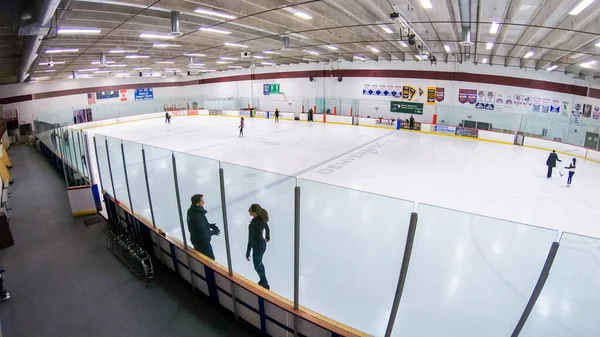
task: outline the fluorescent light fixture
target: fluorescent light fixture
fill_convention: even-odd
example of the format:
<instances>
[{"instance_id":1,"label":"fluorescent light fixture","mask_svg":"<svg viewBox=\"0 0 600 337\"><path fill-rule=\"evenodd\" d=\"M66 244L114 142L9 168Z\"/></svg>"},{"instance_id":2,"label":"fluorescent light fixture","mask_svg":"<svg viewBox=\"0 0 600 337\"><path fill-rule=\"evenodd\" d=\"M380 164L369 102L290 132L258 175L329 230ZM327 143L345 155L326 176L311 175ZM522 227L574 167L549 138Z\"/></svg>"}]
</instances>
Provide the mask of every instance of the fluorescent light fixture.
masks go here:
<instances>
[{"instance_id":1,"label":"fluorescent light fixture","mask_svg":"<svg viewBox=\"0 0 600 337\"><path fill-rule=\"evenodd\" d=\"M318 61L313 59L307 58L302 58L302 60L310 62L318 62Z\"/></svg>"},{"instance_id":2,"label":"fluorescent light fixture","mask_svg":"<svg viewBox=\"0 0 600 337\"><path fill-rule=\"evenodd\" d=\"M108 70L100 70L92 72L95 74L109 73L112 71Z\"/></svg>"},{"instance_id":3,"label":"fluorescent light fixture","mask_svg":"<svg viewBox=\"0 0 600 337\"><path fill-rule=\"evenodd\" d=\"M290 33L292 34L288 34L291 36L303 39L310 39L310 37L309 36L298 33Z\"/></svg>"},{"instance_id":4,"label":"fluorescent light fixture","mask_svg":"<svg viewBox=\"0 0 600 337\"><path fill-rule=\"evenodd\" d=\"M327 49L334 50L338 50L338 47L333 45L329 45L325 47L329 48Z\"/></svg>"},{"instance_id":5,"label":"fluorescent light fixture","mask_svg":"<svg viewBox=\"0 0 600 337\"><path fill-rule=\"evenodd\" d=\"M77 74L76 77L79 78L89 78L94 76L91 74ZM72 79L73 78L72 75L70 75L66 78L68 79Z\"/></svg>"},{"instance_id":6,"label":"fluorescent light fixture","mask_svg":"<svg viewBox=\"0 0 600 337\"><path fill-rule=\"evenodd\" d=\"M138 68L134 68L134 70L149 70L153 68L148 67L136 67Z\"/></svg>"},{"instance_id":7,"label":"fluorescent light fixture","mask_svg":"<svg viewBox=\"0 0 600 337\"><path fill-rule=\"evenodd\" d=\"M151 57L148 55L126 55L125 58L130 59L145 59Z\"/></svg>"},{"instance_id":8,"label":"fluorescent light fixture","mask_svg":"<svg viewBox=\"0 0 600 337\"><path fill-rule=\"evenodd\" d=\"M61 28L57 30L57 34L98 34L102 31L99 29L89 29L69 28Z\"/></svg>"},{"instance_id":9,"label":"fluorescent light fixture","mask_svg":"<svg viewBox=\"0 0 600 337\"><path fill-rule=\"evenodd\" d=\"M205 54L195 53L185 53L182 55L189 57L203 57L207 56Z\"/></svg>"},{"instance_id":10,"label":"fluorescent light fixture","mask_svg":"<svg viewBox=\"0 0 600 337\"><path fill-rule=\"evenodd\" d=\"M300 11L296 11L295 13L294 11L294 15L299 17L303 19L309 20L312 19L312 16L311 16L306 13Z\"/></svg>"},{"instance_id":11,"label":"fluorescent light fixture","mask_svg":"<svg viewBox=\"0 0 600 337\"><path fill-rule=\"evenodd\" d=\"M199 8L195 9L194 12L201 14L202 14L220 17L228 19L235 19L236 17L232 15L207 9Z\"/></svg>"},{"instance_id":12,"label":"fluorescent light fixture","mask_svg":"<svg viewBox=\"0 0 600 337\"><path fill-rule=\"evenodd\" d=\"M228 68L235 69L241 69L244 67L238 66L228 66Z\"/></svg>"},{"instance_id":13,"label":"fluorescent light fixture","mask_svg":"<svg viewBox=\"0 0 600 337\"><path fill-rule=\"evenodd\" d=\"M214 33L221 34L231 34L232 32L230 31L222 30L209 27L202 27L198 29L201 31Z\"/></svg>"},{"instance_id":14,"label":"fluorescent light fixture","mask_svg":"<svg viewBox=\"0 0 600 337\"><path fill-rule=\"evenodd\" d=\"M172 61L158 61L154 63L161 64L173 64L176 62Z\"/></svg>"},{"instance_id":15,"label":"fluorescent light fixture","mask_svg":"<svg viewBox=\"0 0 600 337\"><path fill-rule=\"evenodd\" d=\"M272 66L276 64L272 62L271 62L261 62L262 65L267 65Z\"/></svg>"},{"instance_id":16,"label":"fluorescent light fixture","mask_svg":"<svg viewBox=\"0 0 600 337\"><path fill-rule=\"evenodd\" d=\"M139 36L141 38L161 39L172 39L176 37L174 36L163 34L144 33L140 33Z\"/></svg>"},{"instance_id":17,"label":"fluorescent light fixture","mask_svg":"<svg viewBox=\"0 0 600 337\"><path fill-rule=\"evenodd\" d=\"M447 53L450 53L451 51L450 46L448 45L444 45L444 48Z\"/></svg>"},{"instance_id":18,"label":"fluorescent light fixture","mask_svg":"<svg viewBox=\"0 0 600 337\"><path fill-rule=\"evenodd\" d=\"M93 61L92 60L91 65L99 65L102 63L99 61ZM114 61L107 61L104 63L109 64L113 64L116 62Z\"/></svg>"},{"instance_id":19,"label":"fluorescent light fixture","mask_svg":"<svg viewBox=\"0 0 600 337\"><path fill-rule=\"evenodd\" d=\"M116 50L109 50L109 53L119 54L128 53L135 53L138 51L136 50L126 50L118 49Z\"/></svg>"},{"instance_id":20,"label":"fluorescent light fixture","mask_svg":"<svg viewBox=\"0 0 600 337\"><path fill-rule=\"evenodd\" d=\"M224 43L225 46L234 47L244 48L248 48L248 46L243 44L233 43L225 42L227 43Z\"/></svg>"},{"instance_id":21,"label":"fluorescent light fixture","mask_svg":"<svg viewBox=\"0 0 600 337\"><path fill-rule=\"evenodd\" d=\"M224 61L216 61L217 64L229 64L232 62Z\"/></svg>"},{"instance_id":22,"label":"fluorescent light fixture","mask_svg":"<svg viewBox=\"0 0 600 337\"><path fill-rule=\"evenodd\" d=\"M55 65L64 64L66 63L63 61L53 61L52 63ZM49 66L49 62L40 62L39 65Z\"/></svg>"},{"instance_id":23,"label":"fluorescent light fixture","mask_svg":"<svg viewBox=\"0 0 600 337\"><path fill-rule=\"evenodd\" d=\"M581 64L582 67L586 67L586 68L591 66L597 63L596 59L591 61L585 62Z\"/></svg>"},{"instance_id":24,"label":"fluorescent light fixture","mask_svg":"<svg viewBox=\"0 0 600 337\"><path fill-rule=\"evenodd\" d=\"M53 69L47 69L49 70L44 70L34 71L34 73L44 73L55 72L55 70Z\"/></svg>"},{"instance_id":25,"label":"fluorescent light fixture","mask_svg":"<svg viewBox=\"0 0 600 337\"><path fill-rule=\"evenodd\" d=\"M552 71L558 68L558 65L553 65L548 68L547 67L547 71Z\"/></svg>"},{"instance_id":26,"label":"fluorescent light fixture","mask_svg":"<svg viewBox=\"0 0 600 337\"><path fill-rule=\"evenodd\" d=\"M534 55L534 52L532 51L530 51L523 56L524 58L528 58Z\"/></svg>"},{"instance_id":27,"label":"fluorescent light fixture","mask_svg":"<svg viewBox=\"0 0 600 337\"><path fill-rule=\"evenodd\" d=\"M499 27L499 23L495 22L494 21L490 27L490 34L496 34L498 31Z\"/></svg>"},{"instance_id":28,"label":"fluorescent light fixture","mask_svg":"<svg viewBox=\"0 0 600 337\"><path fill-rule=\"evenodd\" d=\"M482 61L483 64L485 64L489 61L488 60L487 58L483 58Z\"/></svg>"},{"instance_id":29,"label":"fluorescent light fixture","mask_svg":"<svg viewBox=\"0 0 600 337\"><path fill-rule=\"evenodd\" d=\"M569 12L569 15L577 15L579 14L586 8L596 0L583 0Z\"/></svg>"},{"instance_id":30,"label":"fluorescent light fixture","mask_svg":"<svg viewBox=\"0 0 600 337\"><path fill-rule=\"evenodd\" d=\"M124 64L112 64L108 65L108 67L125 67L128 65Z\"/></svg>"},{"instance_id":31,"label":"fluorescent light fixture","mask_svg":"<svg viewBox=\"0 0 600 337\"><path fill-rule=\"evenodd\" d=\"M400 41L399 44L403 47L408 47L408 44L406 42L402 41Z\"/></svg>"},{"instance_id":32,"label":"fluorescent light fixture","mask_svg":"<svg viewBox=\"0 0 600 337\"><path fill-rule=\"evenodd\" d=\"M119 73L115 74L115 76L120 77L126 77L130 75L130 74L126 72L124 73Z\"/></svg>"},{"instance_id":33,"label":"fluorescent light fixture","mask_svg":"<svg viewBox=\"0 0 600 337\"><path fill-rule=\"evenodd\" d=\"M488 42L486 45L486 49L489 50L493 48L494 44L493 42Z\"/></svg>"},{"instance_id":34,"label":"fluorescent light fixture","mask_svg":"<svg viewBox=\"0 0 600 337\"><path fill-rule=\"evenodd\" d=\"M206 65L202 63L191 63L187 65L189 66L187 67L192 68L199 67L203 67Z\"/></svg>"},{"instance_id":35,"label":"fluorescent light fixture","mask_svg":"<svg viewBox=\"0 0 600 337\"><path fill-rule=\"evenodd\" d=\"M389 27L385 26L380 26L383 31L389 34L393 33L393 29L392 31Z\"/></svg>"},{"instance_id":36,"label":"fluorescent light fixture","mask_svg":"<svg viewBox=\"0 0 600 337\"><path fill-rule=\"evenodd\" d=\"M97 71L100 69L96 68L88 68L86 69L78 69L77 72L90 72Z\"/></svg>"},{"instance_id":37,"label":"fluorescent light fixture","mask_svg":"<svg viewBox=\"0 0 600 337\"><path fill-rule=\"evenodd\" d=\"M221 60L225 60L234 61L238 59L234 57L233 57L220 57Z\"/></svg>"},{"instance_id":38,"label":"fluorescent light fixture","mask_svg":"<svg viewBox=\"0 0 600 337\"><path fill-rule=\"evenodd\" d=\"M34 81L47 80L51 78L48 76L44 76L42 77L33 77L29 80Z\"/></svg>"},{"instance_id":39,"label":"fluorescent light fixture","mask_svg":"<svg viewBox=\"0 0 600 337\"><path fill-rule=\"evenodd\" d=\"M304 52L311 53L309 54L316 55L321 55L317 52L312 50L304 50Z\"/></svg>"},{"instance_id":40,"label":"fluorescent light fixture","mask_svg":"<svg viewBox=\"0 0 600 337\"><path fill-rule=\"evenodd\" d=\"M80 50L78 49L48 49L50 50L46 50L45 53L50 54L62 53L77 52Z\"/></svg>"},{"instance_id":41,"label":"fluorescent light fixture","mask_svg":"<svg viewBox=\"0 0 600 337\"><path fill-rule=\"evenodd\" d=\"M419 55L415 55L415 57L418 61L422 61L426 58L423 58L423 57Z\"/></svg>"},{"instance_id":42,"label":"fluorescent light fixture","mask_svg":"<svg viewBox=\"0 0 600 337\"><path fill-rule=\"evenodd\" d=\"M362 57L363 56L354 55L353 58L361 61L366 61L366 58Z\"/></svg>"},{"instance_id":43,"label":"fluorescent light fixture","mask_svg":"<svg viewBox=\"0 0 600 337\"><path fill-rule=\"evenodd\" d=\"M264 50L263 53L268 54L274 54L275 52L271 50Z\"/></svg>"},{"instance_id":44,"label":"fluorescent light fixture","mask_svg":"<svg viewBox=\"0 0 600 337\"><path fill-rule=\"evenodd\" d=\"M379 53L381 51L377 48L372 46L368 46L368 44L366 47L371 50L371 51L375 53Z\"/></svg>"},{"instance_id":45,"label":"fluorescent light fixture","mask_svg":"<svg viewBox=\"0 0 600 337\"><path fill-rule=\"evenodd\" d=\"M423 8L425 9L429 9L433 8L432 4L430 0L420 0L420 2Z\"/></svg>"},{"instance_id":46,"label":"fluorescent light fixture","mask_svg":"<svg viewBox=\"0 0 600 337\"><path fill-rule=\"evenodd\" d=\"M181 47L181 45L175 44L163 43L159 43L161 44L153 44L153 47L158 48L177 48Z\"/></svg>"},{"instance_id":47,"label":"fluorescent light fixture","mask_svg":"<svg viewBox=\"0 0 600 337\"><path fill-rule=\"evenodd\" d=\"M600 48L600 42L596 44L595 47L596 47Z\"/></svg>"},{"instance_id":48,"label":"fluorescent light fixture","mask_svg":"<svg viewBox=\"0 0 600 337\"><path fill-rule=\"evenodd\" d=\"M253 58L258 59L266 59L267 57L260 55L253 55Z\"/></svg>"}]
</instances>

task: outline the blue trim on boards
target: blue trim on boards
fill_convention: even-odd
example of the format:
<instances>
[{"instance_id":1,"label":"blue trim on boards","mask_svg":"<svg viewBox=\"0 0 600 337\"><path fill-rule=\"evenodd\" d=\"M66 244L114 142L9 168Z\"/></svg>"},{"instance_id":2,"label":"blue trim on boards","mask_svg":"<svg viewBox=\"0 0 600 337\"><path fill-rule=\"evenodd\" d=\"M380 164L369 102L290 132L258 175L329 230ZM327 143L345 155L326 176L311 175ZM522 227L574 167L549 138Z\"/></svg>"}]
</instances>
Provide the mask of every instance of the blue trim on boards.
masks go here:
<instances>
[{"instance_id":1,"label":"blue trim on boards","mask_svg":"<svg viewBox=\"0 0 600 337\"><path fill-rule=\"evenodd\" d=\"M170 253L173 264L175 273L176 272L178 276L179 274L179 267L178 262L176 257L175 248L173 244L169 242L169 246L171 254Z\"/></svg>"},{"instance_id":2,"label":"blue trim on boards","mask_svg":"<svg viewBox=\"0 0 600 337\"><path fill-rule=\"evenodd\" d=\"M261 330L262 334L266 336L267 334L266 323L265 316L266 318L265 312L265 308L264 299L260 297L258 297L259 310L259 314Z\"/></svg>"}]
</instances>

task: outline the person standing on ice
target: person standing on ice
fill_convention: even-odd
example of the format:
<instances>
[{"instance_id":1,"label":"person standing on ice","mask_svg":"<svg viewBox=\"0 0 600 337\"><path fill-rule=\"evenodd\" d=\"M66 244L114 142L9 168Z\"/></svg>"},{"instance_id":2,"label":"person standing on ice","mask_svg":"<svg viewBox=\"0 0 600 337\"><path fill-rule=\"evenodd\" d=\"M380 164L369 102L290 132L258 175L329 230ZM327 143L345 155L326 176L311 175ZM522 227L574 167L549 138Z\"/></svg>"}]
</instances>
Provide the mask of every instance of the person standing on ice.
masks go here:
<instances>
[{"instance_id":1,"label":"person standing on ice","mask_svg":"<svg viewBox=\"0 0 600 337\"><path fill-rule=\"evenodd\" d=\"M220 235L220 229L214 224L210 224L206 216L207 212L204 207L205 202L202 194L196 194L191 197L191 205L187 212L187 221L190 234L190 240L195 250L196 250L210 259L215 260L215 258L211 244L211 237Z\"/></svg>"},{"instance_id":2,"label":"person standing on ice","mask_svg":"<svg viewBox=\"0 0 600 337\"><path fill-rule=\"evenodd\" d=\"M411 115L409 122L409 126L411 131L414 130L415 120L413 116Z\"/></svg>"},{"instance_id":3,"label":"person standing on ice","mask_svg":"<svg viewBox=\"0 0 600 337\"><path fill-rule=\"evenodd\" d=\"M171 116L167 111L165 114L165 123L166 123L170 124Z\"/></svg>"},{"instance_id":4,"label":"person standing on ice","mask_svg":"<svg viewBox=\"0 0 600 337\"><path fill-rule=\"evenodd\" d=\"M551 178L553 169L556 165L557 161L560 162L562 162L558 157L555 150L553 150L548 157L546 164L548 166L547 177L547 178Z\"/></svg>"},{"instance_id":5,"label":"person standing on ice","mask_svg":"<svg viewBox=\"0 0 600 337\"><path fill-rule=\"evenodd\" d=\"M255 270L259 276L259 280L258 284L266 289L270 289L266 276L266 272L263 262L263 258L267 245L266 243L270 241L270 230L268 224L269 219L268 212L258 204L252 204L248 211L252 219L249 226L249 235L246 254L247 261L250 261L250 254L252 251L252 259ZM263 230L265 233L265 237L263 237Z\"/></svg>"},{"instance_id":6,"label":"person standing on ice","mask_svg":"<svg viewBox=\"0 0 600 337\"><path fill-rule=\"evenodd\" d=\"M245 118L241 117L239 128L240 129L239 136L239 137L243 137L244 136L243 132L244 126L244 119Z\"/></svg>"},{"instance_id":7,"label":"person standing on ice","mask_svg":"<svg viewBox=\"0 0 600 337\"><path fill-rule=\"evenodd\" d=\"M573 157L572 161L568 167L565 167L566 170L567 168L569 172L567 182L567 187L570 187L572 181L572 177L574 176L576 168L576 159L574 158Z\"/></svg>"},{"instance_id":8,"label":"person standing on ice","mask_svg":"<svg viewBox=\"0 0 600 337\"><path fill-rule=\"evenodd\" d=\"M279 114L280 114L278 109L276 107L275 113L274 111L275 115L275 122L277 122L278 124L279 120Z\"/></svg>"}]
</instances>

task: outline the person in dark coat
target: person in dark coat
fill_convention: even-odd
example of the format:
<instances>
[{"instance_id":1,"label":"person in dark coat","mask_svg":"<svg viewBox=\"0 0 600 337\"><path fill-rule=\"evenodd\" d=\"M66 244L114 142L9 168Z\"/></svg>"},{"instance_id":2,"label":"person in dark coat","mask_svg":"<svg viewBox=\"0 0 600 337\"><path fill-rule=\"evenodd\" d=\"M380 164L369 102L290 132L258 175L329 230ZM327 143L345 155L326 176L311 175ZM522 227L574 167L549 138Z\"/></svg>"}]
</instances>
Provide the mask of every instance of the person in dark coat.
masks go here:
<instances>
[{"instance_id":1,"label":"person in dark coat","mask_svg":"<svg viewBox=\"0 0 600 337\"><path fill-rule=\"evenodd\" d=\"M555 150L553 150L550 154L547 160L546 165L548 166L547 177L547 178L551 178L553 169L556 165L557 161L560 162L562 162L558 157Z\"/></svg>"},{"instance_id":2,"label":"person in dark coat","mask_svg":"<svg viewBox=\"0 0 600 337\"><path fill-rule=\"evenodd\" d=\"M215 257L211 245L211 237L220 234L220 229L214 224L210 224L207 219L206 214L207 212L204 207L205 202L202 194L197 194L191 197L191 205L187 212L187 221L190 234L190 240L195 250L215 261Z\"/></svg>"},{"instance_id":3,"label":"person in dark coat","mask_svg":"<svg viewBox=\"0 0 600 337\"><path fill-rule=\"evenodd\" d=\"M280 113L278 109L275 109L275 122L279 122L279 117Z\"/></svg>"},{"instance_id":4,"label":"person in dark coat","mask_svg":"<svg viewBox=\"0 0 600 337\"><path fill-rule=\"evenodd\" d=\"M252 204L249 209L249 213L253 218L250 223L249 228L249 235L246 256L247 261L250 261L250 254L252 251L252 259L254 268L258 274L259 278L258 284L266 289L270 289L266 276L266 272L263 262L263 257L266 250L266 243L270 241L270 230L268 224L269 217L267 211L257 204ZM265 237L263 237L263 230L265 233Z\"/></svg>"},{"instance_id":5,"label":"person in dark coat","mask_svg":"<svg viewBox=\"0 0 600 337\"><path fill-rule=\"evenodd\" d=\"M410 130L414 130L415 120L413 116L411 115L409 122L409 124Z\"/></svg>"}]
</instances>

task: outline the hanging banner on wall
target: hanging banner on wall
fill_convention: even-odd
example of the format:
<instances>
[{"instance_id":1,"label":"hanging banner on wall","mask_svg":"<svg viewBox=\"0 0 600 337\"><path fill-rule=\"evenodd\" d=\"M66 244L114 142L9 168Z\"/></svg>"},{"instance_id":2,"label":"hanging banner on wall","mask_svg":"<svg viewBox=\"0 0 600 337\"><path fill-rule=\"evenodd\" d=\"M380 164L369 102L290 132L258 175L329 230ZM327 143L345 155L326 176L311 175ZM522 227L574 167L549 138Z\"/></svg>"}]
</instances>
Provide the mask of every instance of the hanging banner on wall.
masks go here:
<instances>
[{"instance_id":1,"label":"hanging banner on wall","mask_svg":"<svg viewBox=\"0 0 600 337\"><path fill-rule=\"evenodd\" d=\"M590 118L592 114L592 105L590 104L584 104L583 107L583 114L582 112L583 117L588 118Z\"/></svg>"},{"instance_id":2,"label":"hanging banner on wall","mask_svg":"<svg viewBox=\"0 0 600 337\"><path fill-rule=\"evenodd\" d=\"M416 114L421 115L423 114L423 103L419 103L399 101L391 101L390 104L390 111L396 113Z\"/></svg>"},{"instance_id":3,"label":"hanging banner on wall","mask_svg":"<svg viewBox=\"0 0 600 337\"><path fill-rule=\"evenodd\" d=\"M593 113L593 119L598 120L600 119L600 106L594 106Z\"/></svg>"},{"instance_id":4,"label":"hanging banner on wall","mask_svg":"<svg viewBox=\"0 0 600 337\"><path fill-rule=\"evenodd\" d=\"M153 89L151 88L138 88L140 89L135 89L134 94L134 100L137 101L153 100Z\"/></svg>"},{"instance_id":5,"label":"hanging banner on wall","mask_svg":"<svg viewBox=\"0 0 600 337\"><path fill-rule=\"evenodd\" d=\"M477 90L475 89L470 89L468 90L467 91L467 101L468 103L473 105L474 104L477 102Z\"/></svg>"},{"instance_id":6,"label":"hanging banner on wall","mask_svg":"<svg viewBox=\"0 0 600 337\"><path fill-rule=\"evenodd\" d=\"M119 91L107 91L103 92L97 92L96 95L96 99L100 100L101 99L105 99L118 98L119 96Z\"/></svg>"},{"instance_id":7,"label":"hanging banner on wall","mask_svg":"<svg viewBox=\"0 0 600 337\"><path fill-rule=\"evenodd\" d=\"M437 102L441 102L444 101L445 95L445 88L436 87L436 100Z\"/></svg>"},{"instance_id":8,"label":"hanging banner on wall","mask_svg":"<svg viewBox=\"0 0 600 337\"><path fill-rule=\"evenodd\" d=\"M410 87L408 86L403 86L402 93L402 98L405 99L409 99L410 93Z\"/></svg>"},{"instance_id":9,"label":"hanging banner on wall","mask_svg":"<svg viewBox=\"0 0 600 337\"><path fill-rule=\"evenodd\" d=\"M541 111L544 113L548 113L550 108L550 99L546 98L543 98L542 100Z\"/></svg>"},{"instance_id":10,"label":"hanging banner on wall","mask_svg":"<svg viewBox=\"0 0 600 337\"><path fill-rule=\"evenodd\" d=\"M458 100L461 104L465 104L467 101L467 89L459 89Z\"/></svg>"},{"instance_id":11,"label":"hanging banner on wall","mask_svg":"<svg viewBox=\"0 0 600 337\"><path fill-rule=\"evenodd\" d=\"M125 102L123 101L127 101L127 90L119 90L120 97L120 101Z\"/></svg>"},{"instance_id":12,"label":"hanging banner on wall","mask_svg":"<svg viewBox=\"0 0 600 337\"><path fill-rule=\"evenodd\" d=\"M559 113L560 111L560 101L558 100L552 100L550 107L550 112Z\"/></svg>"},{"instance_id":13,"label":"hanging banner on wall","mask_svg":"<svg viewBox=\"0 0 600 337\"><path fill-rule=\"evenodd\" d=\"M477 97L476 108L479 109L484 109L485 107L485 91L481 90L478 90Z\"/></svg>"},{"instance_id":14,"label":"hanging banner on wall","mask_svg":"<svg viewBox=\"0 0 600 337\"><path fill-rule=\"evenodd\" d=\"M521 105L522 103L522 96L519 94L515 94L514 97L514 105L517 106Z\"/></svg>"},{"instance_id":15,"label":"hanging banner on wall","mask_svg":"<svg viewBox=\"0 0 600 337\"><path fill-rule=\"evenodd\" d=\"M541 98L539 97L533 97L532 104L532 110L535 112L540 112L541 108Z\"/></svg>"},{"instance_id":16,"label":"hanging banner on wall","mask_svg":"<svg viewBox=\"0 0 600 337\"><path fill-rule=\"evenodd\" d=\"M436 98L436 88L434 87L428 87L427 90L427 104L435 104Z\"/></svg>"},{"instance_id":17,"label":"hanging banner on wall","mask_svg":"<svg viewBox=\"0 0 600 337\"><path fill-rule=\"evenodd\" d=\"M564 116L568 116L568 112L569 110L568 105L569 107L569 102L565 101L562 101L562 114L560 115Z\"/></svg>"},{"instance_id":18,"label":"hanging banner on wall","mask_svg":"<svg viewBox=\"0 0 600 337\"><path fill-rule=\"evenodd\" d=\"M513 99L512 94L511 96L510 94L506 96L505 102L505 106L506 108L510 108L512 107L514 102Z\"/></svg>"},{"instance_id":19,"label":"hanging banner on wall","mask_svg":"<svg viewBox=\"0 0 600 337\"><path fill-rule=\"evenodd\" d=\"M525 107L529 108L531 105L531 96L522 96L523 101L522 102L524 103L522 103Z\"/></svg>"},{"instance_id":20,"label":"hanging banner on wall","mask_svg":"<svg viewBox=\"0 0 600 337\"><path fill-rule=\"evenodd\" d=\"M581 120L582 111L583 107L582 104L577 103L576 105L575 103L573 108L572 115L572 120L574 124L579 124Z\"/></svg>"},{"instance_id":21,"label":"hanging banner on wall","mask_svg":"<svg viewBox=\"0 0 600 337\"><path fill-rule=\"evenodd\" d=\"M88 101L88 105L91 105L96 104L96 94L94 93L88 93L87 96Z\"/></svg>"},{"instance_id":22,"label":"hanging banner on wall","mask_svg":"<svg viewBox=\"0 0 600 337\"><path fill-rule=\"evenodd\" d=\"M494 110L495 106L495 92L491 91L487 91L486 94L486 100L485 109L488 110Z\"/></svg>"},{"instance_id":23,"label":"hanging banner on wall","mask_svg":"<svg viewBox=\"0 0 600 337\"><path fill-rule=\"evenodd\" d=\"M497 94L495 104L497 109L498 108L502 108L504 105L504 98L502 94Z\"/></svg>"}]
</instances>

